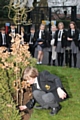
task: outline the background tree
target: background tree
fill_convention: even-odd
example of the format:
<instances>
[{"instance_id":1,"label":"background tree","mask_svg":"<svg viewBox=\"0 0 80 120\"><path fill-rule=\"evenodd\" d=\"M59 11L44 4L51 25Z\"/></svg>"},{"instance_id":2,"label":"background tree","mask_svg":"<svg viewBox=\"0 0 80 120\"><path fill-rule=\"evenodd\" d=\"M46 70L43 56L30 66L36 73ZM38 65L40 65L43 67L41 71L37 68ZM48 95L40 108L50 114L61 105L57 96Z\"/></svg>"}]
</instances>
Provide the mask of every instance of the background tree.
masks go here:
<instances>
[{"instance_id":1,"label":"background tree","mask_svg":"<svg viewBox=\"0 0 80 120\"><path fill-rule=\"evenodd\" d=\"M8 9L5 9L3 8L4 6L9 4L10 0L3 0L5 1L1 0L0 1L0 18L8 18L7 14L8 16Z\"/></svg>"}]
</instances>

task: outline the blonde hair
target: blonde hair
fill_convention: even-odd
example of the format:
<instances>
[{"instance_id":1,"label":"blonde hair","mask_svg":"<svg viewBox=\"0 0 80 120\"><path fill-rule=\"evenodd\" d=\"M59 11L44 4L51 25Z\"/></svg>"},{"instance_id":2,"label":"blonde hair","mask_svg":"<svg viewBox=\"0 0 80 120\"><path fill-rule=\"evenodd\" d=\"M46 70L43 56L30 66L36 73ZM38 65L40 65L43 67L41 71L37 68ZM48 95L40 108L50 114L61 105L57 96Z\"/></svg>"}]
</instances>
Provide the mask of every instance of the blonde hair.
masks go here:
<instances>
[{"instance_id":1,"label":"blonde hair","mask_svg":"<svg viewBox=\"0 0 80 120\"><path fill-rule=\"evenodd\" d=\"M25 31L23 26L22 28L21 26L21 32L24 32Z\"/></svg>"},{"instance_id":2,"label":"blonde hair","mask_svg":"<svg viewBox=\"0 0 80 120\"><path fill-rule=\"evenodd\" d=\"M27 76L34 78L38 76L38 70L35 68L29 66L24 70L23 75L23 79L26 80L27 80Z\"/></svg>"},{"instance_id":3,"label":"blonde hair","mask_svg":"<svg viewBox=\"0 0 80 120\"><path fill-rule=\"evenodd\" d=\"M51 28L52 30L52 28L56 28L57 29L56 25L52 25Z\"/></svg>"}]
</instances>

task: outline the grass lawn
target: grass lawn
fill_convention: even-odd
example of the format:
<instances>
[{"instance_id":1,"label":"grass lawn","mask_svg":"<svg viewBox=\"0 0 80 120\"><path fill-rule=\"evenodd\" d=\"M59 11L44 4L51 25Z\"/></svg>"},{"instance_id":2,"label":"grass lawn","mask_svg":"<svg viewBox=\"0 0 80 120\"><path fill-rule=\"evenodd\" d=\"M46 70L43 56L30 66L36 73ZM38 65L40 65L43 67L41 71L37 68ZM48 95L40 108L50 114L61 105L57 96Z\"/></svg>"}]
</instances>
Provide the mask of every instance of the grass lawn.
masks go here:
<instances>
[{"instance_id":1,"label":"grass lawn","mask_svg":"<svg viewBox=\"0 0 80 120\"><path fill-rule=\"evenodd\" d=\"M80 70L76 68L71 68L61 67L57 67L42 65L38 65L37 67L39 71L47 70L51 73L58 75L60 77L64 87L67 91L70 97L70 98L65 101L60 103L62 107L62 108L58 113L57 115L53 116L49 115L50 110L39 110L33 109L33 114L31 116L30 120L80 120Z\"/></svg>"}]
</instances>

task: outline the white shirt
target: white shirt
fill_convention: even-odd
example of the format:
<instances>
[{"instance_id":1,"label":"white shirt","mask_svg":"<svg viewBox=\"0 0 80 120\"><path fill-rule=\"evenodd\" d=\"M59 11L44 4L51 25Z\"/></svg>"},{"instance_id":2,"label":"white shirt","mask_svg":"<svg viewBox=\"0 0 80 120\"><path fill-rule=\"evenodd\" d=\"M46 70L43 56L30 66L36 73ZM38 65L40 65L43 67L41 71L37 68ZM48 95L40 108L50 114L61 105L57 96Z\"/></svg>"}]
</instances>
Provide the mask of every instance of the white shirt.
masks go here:
<instances>
[{"instance_id":1,"label":"white shirt","mask_svg":"<svg viewBox=\"0 0 80 120\"><path fill-rule=\"evenodd\" d=\"M14 38L15 36L15 29L13 30L11 30L12 37Z\"/></svg>"},{"instance_id":2,"label":"white shirt","mask_svg":"<svg viewBox=\"0 0 80 120\"><path fill-rule=\"evenodd\" d=\"M14 29L10 31L13 33L15 33L15 29Z\"/></svg>"},{"instance_id":3,"label":"white shirt","mask_svg":"<svg viewBox=\"0 0 80 120\"><path fill-rule=\"evenodd\" d=\"M75 32L75 30L71 30L71 35L73 36Z\"/></svg>"},{"instance_id":4,"label":"white shirt","mask_svg":"<svg viewBox=\"0 0 80 120\"><path fill-rule=\"evenodd\" d=\"M6 44L5 39L5 34L2 34L2 45L5 45Z\"/></svg>"},{"instance_id":5,"label":"white shirt","mask_svg":"<svg viewBox=\"0 0 80 120\"><path fill-rule=\"evenodd\" d=\"M52 38L54 38L54 36L55 32L53 30L52 32Z\"/></svg>"},{"instance_id":6,"label":"white shirt","mask_svg":"<svg viewBox=\"0 0 80 120\"><path fill-rule=\"evenodd\" d=\"M39 35L39 39L43 38L42 37L42 32L44 31L40 30Z\"/></svg>"},{"instance_id":7,"label":"white shirt","mask_svg":"<svg viewBox=\"0 0 80 120\"><path fill-rule=\"evenodd\" d=\"M63 32L63 28L62 30L59 30L58 35L60 34L60 39L59 37L58 40L59 41L61 41ZM60 33L60 32L61 32L62 33Z\"/></svg>"},{"instance_id":8,"label":"white shirt","mask_svg":"<svg viewBox=\"0 0 80 120\"><path fill-rule=\"evenodd\" d=\"M35 79L34 85L36 83L37 85L37 89L41 90L40 86L39 85L37 77Z\"/></svg>"}]
</instances>

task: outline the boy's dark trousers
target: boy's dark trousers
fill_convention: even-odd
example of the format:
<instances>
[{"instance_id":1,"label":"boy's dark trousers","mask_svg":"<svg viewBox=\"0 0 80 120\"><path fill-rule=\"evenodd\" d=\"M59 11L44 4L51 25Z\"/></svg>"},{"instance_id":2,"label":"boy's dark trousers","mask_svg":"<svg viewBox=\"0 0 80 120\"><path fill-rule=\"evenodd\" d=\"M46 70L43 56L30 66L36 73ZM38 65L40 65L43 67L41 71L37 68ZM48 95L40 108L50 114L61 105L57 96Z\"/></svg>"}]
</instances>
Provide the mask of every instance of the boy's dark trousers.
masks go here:
<instances>
[{"instance_id":1,"label":"boy's dark trousers","mask_svg":"<svg viewBox=\"0 0 80 120\"><path fill-rule=\"evenodd\" d=\"M50 93L47 93L41 90L34 90L33 92L33 96L37 102L38 103L44 108L48 109L49 107L52 108L60 106L59 105L59 103L57 102L55 97L53 93L49 92Z\"/></svg>"}]
</instances>

